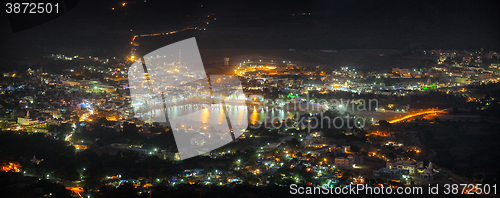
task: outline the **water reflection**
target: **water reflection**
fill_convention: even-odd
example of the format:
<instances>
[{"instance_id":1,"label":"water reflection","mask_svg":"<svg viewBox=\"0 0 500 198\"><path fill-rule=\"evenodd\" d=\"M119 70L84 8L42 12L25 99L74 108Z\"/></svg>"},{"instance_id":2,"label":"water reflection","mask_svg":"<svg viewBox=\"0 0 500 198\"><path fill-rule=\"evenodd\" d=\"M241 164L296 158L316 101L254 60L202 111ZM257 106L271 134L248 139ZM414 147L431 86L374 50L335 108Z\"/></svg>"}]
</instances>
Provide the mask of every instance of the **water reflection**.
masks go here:
<instances>
[{"instance_id":1,"label":"water reflection","mask_svg":"<svg viewBox=\"0 0 500 198\"><path fill-rule=\"evenodd\" d=\"M181 123L196 128L203 127L204 124L214 124L221 125L226 123L226 118L221 105L217 104L207 105L209 104L192 104L188 105L183 105L172 107L167 107L167 113L169 118L178 118L189 114L190 121L195 121L195 123ZM234 128L237 126L247 129L242 125L253 124L251 125L266 123L270 123L274 121L279 121L290 118L293 118L293 114L287 111L269 108L267 109L259 109L242 105L227 105L228 116ZM145 121L158 121L158 119L164 118L164 113L163 109L158 109L145 113L140 113L135 116Z\"/></svg>"}]
</instances>

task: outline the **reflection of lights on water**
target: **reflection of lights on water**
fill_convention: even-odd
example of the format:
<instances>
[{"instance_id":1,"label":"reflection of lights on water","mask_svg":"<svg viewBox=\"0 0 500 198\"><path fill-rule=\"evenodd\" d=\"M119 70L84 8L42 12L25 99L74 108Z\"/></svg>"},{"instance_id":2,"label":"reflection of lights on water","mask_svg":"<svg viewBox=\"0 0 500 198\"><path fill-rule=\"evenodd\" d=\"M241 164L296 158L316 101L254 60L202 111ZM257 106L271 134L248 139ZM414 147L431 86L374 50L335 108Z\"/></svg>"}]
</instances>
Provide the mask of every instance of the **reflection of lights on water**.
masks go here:
<instances>
[{"instance_id":1,"label":"reflection of lights on water","mask_svg":"<svg viewBox=\"0 0 500 198\"><path fill-rule=\"evenodd\" d=\"M252 111L249 106L241 105L228 105L227 108L233 127L236 125L241 126L249 124L257 124L257 122L272 119L277 119L281 120L290 118L294 115L287 111L286 113L281 109L276 109L280 113L273 113L274 109L266 111L257 111L257 107L252 107L256 111ZM169 107L166 109L170 118L177 118L182 115L186 115L189 113L195 113L197 120L205 124L215 122L220 124L225 122L225 115L221 104L208 105L196 104L191 104L187 105L181 105L173 107ZM161 109L157 109L153 112L148 112L142 113L137 116L143 119L149 117L156 117L163 116ZM184 125L189 123L179 123ZM186 126L182 126L183 129Z\"/></svg>"}]
</instances>

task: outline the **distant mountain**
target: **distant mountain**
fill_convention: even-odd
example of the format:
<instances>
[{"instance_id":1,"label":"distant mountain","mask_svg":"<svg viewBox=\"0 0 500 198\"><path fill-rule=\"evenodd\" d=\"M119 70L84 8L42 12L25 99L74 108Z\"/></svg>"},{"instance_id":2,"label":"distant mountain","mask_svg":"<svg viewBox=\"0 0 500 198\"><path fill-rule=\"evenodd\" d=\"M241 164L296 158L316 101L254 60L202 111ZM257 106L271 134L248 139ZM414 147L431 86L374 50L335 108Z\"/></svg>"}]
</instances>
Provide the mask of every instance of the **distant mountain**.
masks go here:
<instances>
[{"instance_id":1,"label":"distant mountain","mask_svg":"<svg viewBox=\"0 0 500 198\"><path fill-rule=\"evenodd\" d=\"M200 48L211 49L226 48L247 49L415 49L441 48L446 49L500 49L498 1L446 0L442 1L420 0L392 0L316 1L290 0L266 1L262 0L248 1L216 0L210 1L133 1L122 7L123 1L105 1L89 0L81 2L68 13L46 24L27 30L13 34L9 32L8 24L3 23L0 37L1 49L0 58L9 59L17 59L54 53L61 53L73 55L122 56L129 52L131 38L136 34L163 32L189 27L207 28L206 31L183 33L167 39L162 38L158 40L173 40L196 35ZM6 21L6 16L0 16L2 22Z\"/></svg>"}]
</instances>

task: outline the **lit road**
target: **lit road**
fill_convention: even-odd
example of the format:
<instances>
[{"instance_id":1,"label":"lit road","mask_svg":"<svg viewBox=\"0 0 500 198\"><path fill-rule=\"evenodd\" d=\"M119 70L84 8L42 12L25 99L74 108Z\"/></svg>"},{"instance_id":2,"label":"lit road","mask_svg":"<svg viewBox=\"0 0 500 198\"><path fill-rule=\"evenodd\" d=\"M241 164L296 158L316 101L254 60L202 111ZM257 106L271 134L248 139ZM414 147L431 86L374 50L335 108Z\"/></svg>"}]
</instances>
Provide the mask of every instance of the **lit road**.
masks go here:
<instances>
[{"instance_id":1,"label":"lit road","mask_svg":"<svg viewBox=\"0 0 500 198\"><path fill-rule=\"evenodd\" d=\"M387 122L391 123L396 123L404 121L415 117L418 116L430 114L444 113L448 113L447 112L446 110L429 110L425 111L409 114L403 117L394 119Z\"/></svg>"}]
</instances>

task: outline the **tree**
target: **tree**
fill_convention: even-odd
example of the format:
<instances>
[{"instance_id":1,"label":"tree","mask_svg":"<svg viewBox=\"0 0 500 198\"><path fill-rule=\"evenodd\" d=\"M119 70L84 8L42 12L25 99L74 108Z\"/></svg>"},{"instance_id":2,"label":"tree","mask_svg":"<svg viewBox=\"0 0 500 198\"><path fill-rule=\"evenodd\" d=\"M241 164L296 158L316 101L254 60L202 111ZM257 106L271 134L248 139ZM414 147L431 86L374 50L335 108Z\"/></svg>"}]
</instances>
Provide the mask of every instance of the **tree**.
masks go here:
<instances>
[{"instance_id":1,"label":"tree","mask_svg":"<svg viewBox=\"0 0 500 198\"><path fill-rule=\"evenodd\" d=\"M292 139L286 143L291 147L295 147L295 148L300 146L300 141L299 141L295 138Z\"/></svg>"},{"instance_id":2,"label":"tree","mask_svg":"<svg viewBox=\"0 0 500 198\"><path fill-rule=\"evenodd\" d=\"M350 150L354 152L359 152L360 150L360 148L355 145L351 145L351 146Z\"/></svg>"},{"instance_id":3,"label":"tree","mask_svg":"<svg viewBox=\"0 0 500 198\"><path fill-rule=\"evenodd\" d=\"M101 186L101 178L103 177L96 175L88 175L90 176L86 176L83 182L84 189L87 190L94 190Z\"/></svg>"},{"instance_id":4,"label":"tree","mask_svg":"<svg viewBox=\"0 0 500 198\"><path fill-rule=\"evenodd\" d=\"M79 176L80 176L78 171L74 168L69 168L61 167L63 168L56 169L54 172L55 176L58 178L69 181L75 181L80 179Z\"/></svg>"},{"instance_id":5,"label":"tree","mask_svg":"<svg viewBox=\"0 0 500 198\"><path fill-rule=\"evenodd\" d=\"M425 131L424 133L424 137L426 141L432 141L433 139L433 133L430 131Z\"/></svg>"},{"instance_id":6,"label":"tree","mask_svg":"<svg viewBox=\"0 0 500 198\"><path fill-rule=\"evenodd\" d=\"M392 159L396 158L396 155L392 152L391 152L387 154L387 158L389 159Z\"/></svg>"},{"instance_id":7,"label":"tree","mask_svg":"<svg viewBox=\"0 0 500 198\"><path fill-rule=\"evenodd\" d=\"M258 183L259 181L260 183L260 179L256 176L252 174L247 174L247 176L244 182L244 184L254 185Z\"/></svg>"},{"instance_id":8,"label":"tree","mask_svg":"<svg viewBox=\"0 0 500 198\"><path fill-rule=\"evenodd\" d=\"M283 179L283 178L281 174L277 172L275 173L274 174L270 176L269 180L270 184L278 184L281 182L279 181Z\"/></svg>"},{"instance_id":9,"label":"tree","mask_svg":"<svg viewBox=\"0 0 500 198\"><path fill-rule=\"evenodd\" d=\"M38 181L35 185L36 188L41 188L43 189L45 194L53 193L51 197L71 197L71 191L67 190L63 184L55 183L49 181L44 179Z\"/></svg>"},{"instance_id":10,"label":"tree","mask_svg":"<svg viewBox=\"0 0 500 198\"><path fill-rule=\"evenodd\" d=\"M104 117L100 117L97 121L98 125L101 126L107 126L109 124L108 120Z\"/></svg>"},{"instance_id":11,"label":"tree","mask_svg":"<svg viewBox=\"0 0 500 198\"><path fill-rule=\"evenodd\" d=\"M390 123L385 120L381 120L379 121L379 125L380 129L379 130L388 132L392 131L392 127Z\"/></svg>"},{"instance_id":12,"label":"tree","mask_svg":"<svg viewBox=\"0 0 500 198\"><path fill-rule=\"evenodd\" d=\"M71 122L74 123L79 123L80 117L80 116L76 114L71 117Z\"/></svg>"},{"instance_id":13,"label":"tree","mask_svg":"<svg viewBox=\"0 0 500 198\"><path fill-rule=\"evenodd\" d=\"M114 195L117 197L139 197L137 194L137 189L130 183L127 182L125 183L117 188L118 189L113 190L112 193Z\"/></svg>"}]
</instances>

